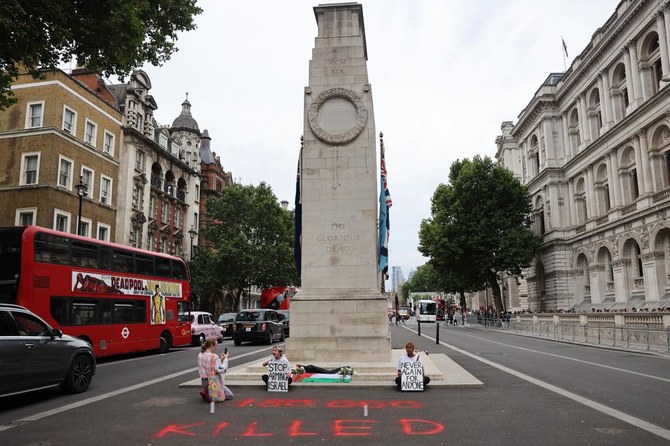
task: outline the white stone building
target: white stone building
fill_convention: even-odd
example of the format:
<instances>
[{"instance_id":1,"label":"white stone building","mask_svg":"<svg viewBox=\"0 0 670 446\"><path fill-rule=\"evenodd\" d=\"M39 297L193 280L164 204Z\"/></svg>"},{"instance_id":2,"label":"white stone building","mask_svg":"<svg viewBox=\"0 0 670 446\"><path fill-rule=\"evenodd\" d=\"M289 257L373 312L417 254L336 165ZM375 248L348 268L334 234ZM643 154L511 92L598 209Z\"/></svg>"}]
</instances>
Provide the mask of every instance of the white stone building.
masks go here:
<instances>
[{"instance_id":1,"label":"white stone building","mask_svg":"<svg viewBox=\"0 0 670 446\"><path fill-rule=\"evenodd\" d=\"M527 306L534 310L657 308L670 305L670 88L670 11L668 0L622 0L613 14L593 35L590 43L574 60L566 72L550 74L521 113L517 122L503 121L502 134L497 139L497 161L511 170L531 192L534 209L534 229L543 239L534 263L524 276L528 282Z\"/></svg>"}]
</instances>

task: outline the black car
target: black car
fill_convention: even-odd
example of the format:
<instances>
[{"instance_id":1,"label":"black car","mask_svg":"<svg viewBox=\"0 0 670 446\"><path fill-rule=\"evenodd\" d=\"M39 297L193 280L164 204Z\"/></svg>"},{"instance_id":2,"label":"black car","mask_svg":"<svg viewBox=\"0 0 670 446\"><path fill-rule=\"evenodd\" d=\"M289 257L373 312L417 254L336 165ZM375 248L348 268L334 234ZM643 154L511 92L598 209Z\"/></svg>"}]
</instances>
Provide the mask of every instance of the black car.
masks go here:
<instances>
[{"instance_id":1,"label":"black car","mask_svg":"<svg viewBox=\"0 0 670 446\"><path fill-rule=\"evenodd\" d=\"M290 333L289 328L290 318L290 314L289 310L278 310L279 315L284 326L284 329L285 337L288 338Z\"/></svg>"},{"instance_id":2,"label":"black car","mask_svg":"<svg viewBox=\"0 0 670 446\"><path fill-rule=\"evenodd\" d=\"M221 328L223 333L223 337L233 337L234 324L237 313L224 313L219 316L217 323Z\"/></svg>"},{"instance_id":3,"label":"black car","mask_svg":"<svg viewBox=\"0 0 670 446\"><path fill-rule=\"evenodd\" d=\"M86 341L63 334L59 329L55 329L29 310L21 306L9 304L0 304L0 396L6 396L55 386L59 386L68 393L79 393L85 391L89 386L96 369L95 358L91 347Z\"/></svg>"},{"instance_id":4,"label":"black car","mask_svg":"<svg viewBox=\"0 0 670 446\"><path fill-rule=\"evenodd\" d=\"M282 341L285 339L284 326L280 319L280 316L276 310L262 309L252 309L240 311L237 315L234 326L233 339L235 345L238 346L243 342L262 342L266 344L271 344L275 341Z\"/></svg>"}]
</instances>

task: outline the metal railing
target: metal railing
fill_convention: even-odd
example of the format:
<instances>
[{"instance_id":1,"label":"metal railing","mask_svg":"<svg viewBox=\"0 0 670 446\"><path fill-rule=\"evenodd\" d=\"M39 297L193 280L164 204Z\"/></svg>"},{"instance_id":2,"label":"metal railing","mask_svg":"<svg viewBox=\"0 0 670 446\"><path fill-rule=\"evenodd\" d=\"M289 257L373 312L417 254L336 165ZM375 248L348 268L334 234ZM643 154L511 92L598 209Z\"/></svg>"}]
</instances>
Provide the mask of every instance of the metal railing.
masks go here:
<instances>
[{"instance_id":1,"label":"metal railing","mask_svg":"<svg viewBox=\"0 0 670 446\"><path fill-rule=\"evenodd\" d=\"M645 324L639 323L623 325L616 325L612 322L589 322L582 325L578 320L557 322L544 320L533 321L527 320L512 320L508 321L470 315L466 317L465 325L494 330L499 330L521 335L545 338L571 342L598 345L643 351L650 351L664 353L670 353L670 327L660 327L656 324Z\"/></svg>"}]
</instances>

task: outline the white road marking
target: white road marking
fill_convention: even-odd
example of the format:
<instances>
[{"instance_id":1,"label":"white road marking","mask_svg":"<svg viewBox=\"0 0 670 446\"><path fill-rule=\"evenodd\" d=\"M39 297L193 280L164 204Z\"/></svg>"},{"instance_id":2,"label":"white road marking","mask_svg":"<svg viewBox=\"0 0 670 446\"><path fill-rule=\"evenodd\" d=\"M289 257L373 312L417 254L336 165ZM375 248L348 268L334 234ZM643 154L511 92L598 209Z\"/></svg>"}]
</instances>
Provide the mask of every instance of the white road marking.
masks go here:
<instances>
[{"instance_id":1,"label":"white road marking","mask_svg":"<svg viewBox=\"0 0 670 446\"><path fill-rule=\"evenodd\" d=\"M670 441L670 431L664 428L623 412L604 405L548 383L489 360L463 350L455 346L440 341L440 344L457 352L467 356L531 383L593 409L658 436ZM424 336L428 339L435 341L435 338ZM410 331L416 332L415 330L408 329Z\"/></svg>"},{"instance_id":2,"label":"white road marking","mask_svg":"<svg viewBox=\"0 0 670 446\"><path fill-rule=\"evenodd\" d=\"M647 378L666 382L670 382L670 379L642 373L634 371L588 361L551 353L544 352L517 346L507 344L470 335L466 335L464 336L472 337L479 340L517 349L558 358L586 364L608 369L631 374Z\"/></svg>"},{"instance_id":3,"label":"white road marking","mask_svg":"<svg viewBox=\"0 0 670 446\"><path fill-rule=\"evenodd\" d=\"M39 413L17 420L9 422L10 424L0 426L0 432L4 431L25 423L36 421L60 413L109 398L145 387L186 374L197 372L197 367L195 367L141 383L128 387L93 397L63 406L50 410ZM265 348L245 353L234 358L242 358L253 355L265 350Z\"/></svg>"}]
</instances>

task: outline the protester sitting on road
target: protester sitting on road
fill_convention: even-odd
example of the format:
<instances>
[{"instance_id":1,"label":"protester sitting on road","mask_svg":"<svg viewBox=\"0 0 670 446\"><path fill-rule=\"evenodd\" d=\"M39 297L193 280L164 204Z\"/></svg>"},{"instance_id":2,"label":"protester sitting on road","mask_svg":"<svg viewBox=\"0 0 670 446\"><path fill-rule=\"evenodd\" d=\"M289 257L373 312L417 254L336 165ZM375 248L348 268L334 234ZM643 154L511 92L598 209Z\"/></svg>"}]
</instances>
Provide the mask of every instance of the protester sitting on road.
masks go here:
<instances>
[{"instance_id":1,"label":"protester sitting on road","mask_svg":"<svg viewBox=\"0 0 670 446\"><path fill-rule=\"evenodd\" d=\"M416 354L414 344L411 342L407 342L405 346L406 353L402 355L399 359L397 363L397 376L395 379L395 383L400 391L401 383L401 376L403 367L403 363L408 362L417 362L422 363L420 355ZM424 374L423 380L424 388L429 384L430 378Z\"/></svg>"},{"instance_id":2,"label":"protester sitting on road","mask_svg":"<svg viewBox=\"0 0 670 446\"><path fill-rule=\"evenodd\" d=\"M289 370L291 369L289 361L287 357L283 356L283 348L278 346L274 346L272 350L272 356L263 362L261 366L266 367L271 363L281 363L286 364L286 369ZM261 378L267 386L269 378L268 374L263 374ZM292 377L288 377L288 382L289 386L292 382Z\"/></svg>"}]
</instances>

